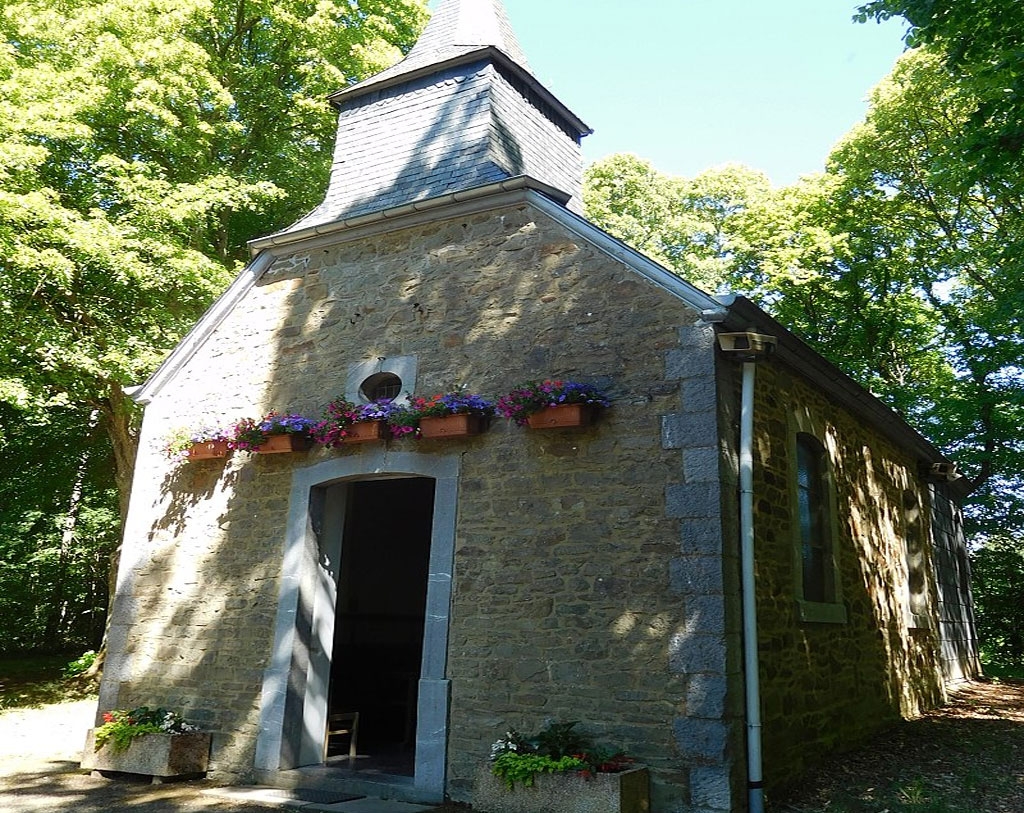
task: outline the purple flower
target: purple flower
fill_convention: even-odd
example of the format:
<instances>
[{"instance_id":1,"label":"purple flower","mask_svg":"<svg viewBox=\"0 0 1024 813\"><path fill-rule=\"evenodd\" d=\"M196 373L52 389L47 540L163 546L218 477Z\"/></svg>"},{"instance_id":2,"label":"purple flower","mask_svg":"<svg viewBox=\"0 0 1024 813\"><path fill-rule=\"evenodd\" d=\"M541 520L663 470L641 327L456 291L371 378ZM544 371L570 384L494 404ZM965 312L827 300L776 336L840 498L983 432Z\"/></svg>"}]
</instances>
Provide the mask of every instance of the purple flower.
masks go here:
<instances>
[{"instance_id":1,"label":"purple flower","mask_svg":"<svg viewBox=\"0 0 1024 813\"><path fill-rule=\"evenodd\" d=\"M609 399L592 385L580 382L557 380L547 380L519 386L497 400L497 412L503 416L512 420L519 425L526 425L529 416L545 408L565 404L586 404L599 407L608 407L611 403Z\"/></svg>"}]
</instances>

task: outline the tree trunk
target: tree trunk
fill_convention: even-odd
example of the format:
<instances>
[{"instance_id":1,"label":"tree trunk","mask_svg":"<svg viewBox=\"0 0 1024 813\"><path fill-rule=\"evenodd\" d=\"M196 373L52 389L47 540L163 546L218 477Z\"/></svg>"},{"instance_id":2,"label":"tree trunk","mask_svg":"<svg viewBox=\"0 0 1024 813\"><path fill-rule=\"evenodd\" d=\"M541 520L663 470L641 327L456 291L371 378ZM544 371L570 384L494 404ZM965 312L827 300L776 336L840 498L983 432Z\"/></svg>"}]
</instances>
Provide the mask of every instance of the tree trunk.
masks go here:
<instances>
[{"instance_id":1,"label":"tree trunk","mask_svg":"<svg viewBox=\"0 0 1024 813\"><path fill-rule=\"evenodd\" d=\"M80 457L68 502L67 512L62 522L61 535L56 576L44 638L48 649L53 650L58 644L67 614L67 605L65 593L65 583L67 564L73 544L83 493L86 474L89 461L89 448L87 447ZM94 431L99 419L98 411L93 410L89 422L89 435Z\"/></svg>"},{"instance_id":2,"label":"tree trunk","mask_svg":"<svg viewBox=\"0 0 1024 813\"><path fill-rule=\"evenodd\" d=\"M139 411L126 395L120 384L111 381L107 397L100 403L99 409L113 449L114 465L114 476L118 491L120 521L119 540L123 540L138 444ZM108 607L103 639L95 661L86 674L95 678L102 671L114 601L121 547L120 541L110 557L108 576Z\"/></svg>"}]
</instances>

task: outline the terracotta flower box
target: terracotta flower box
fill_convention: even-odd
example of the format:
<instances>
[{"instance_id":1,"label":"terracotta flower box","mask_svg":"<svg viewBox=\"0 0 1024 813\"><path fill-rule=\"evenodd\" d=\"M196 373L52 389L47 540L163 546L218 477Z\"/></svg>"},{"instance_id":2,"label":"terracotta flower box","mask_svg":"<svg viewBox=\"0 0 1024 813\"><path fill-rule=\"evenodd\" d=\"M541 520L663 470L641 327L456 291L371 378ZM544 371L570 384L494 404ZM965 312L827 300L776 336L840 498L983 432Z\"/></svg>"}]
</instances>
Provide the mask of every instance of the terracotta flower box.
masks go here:
<instances>
[{"instance_id":1,"label":"terracotta flower box","mask_svg":"<svg viewBox=\"0 0 1024 813\"><path fill-rule=\"evenodd\" d=\"M420 433L422 438L458 437L480 434L483 430L485 424L483 416L474 414L465 413L440 416L431 416L420 418Z\"/></svg>"},{"instance_id":2,"label":"terracotta flower box","mask_svg":"<svg viewBox=\"0 0 1024 813\"><path fill-rule=\"evenodd\" d=\"M255 454L270 454L306 451L311 448L313 441L308 435L295 433L280 434L270 435L264 443L252 450Z\"/></svg>"},{"instance_id":3,"label":"terracotta flower box","mask_svg":"<svg viewBox=\"0 0 1024 813\"><path fill-rule=\"evenodd\" d=\"M528 426L532 429L561 428L586 426L590 424L592 417L592 409L590 404L573 403L549 407L532 414L527 417Z\"/></svg>"},{"instance_id":4,"label":"terracotta flower box","mask_svg":"<svg viewBox=\"0 0 1024 813\"><path fill-rule=\"evenodd\" d=\"M227 440L220 440L195 443L188 449L188 456L189 460L196 460L222 458L226 457L229 452Z\"/></svg>"},{"instance_id":5,"label":"terracotta flower box","mask_svg":"<svg viewBox=\"0 0 1024 813\"><path fill-rule=\"evenodd\" d=\"M206 733L167 734L161 733L150 733L134 738L126 750L115 750L113 741L107 741L99 750L95 749L94 729L88 729L81 766L85 770L118 772L153 776L155 781L171 778L197 777L207 773L211 735Z\"/></svg>"},{"instance_id":6,"label":"terracotta flower box","mask_svg":"<svg viewBox=\"0 0 1024 813\"><path fill-rule=\"evenodd\" d=\"M350 425L347 429L343 442L347 444L380 440L386 438L386 422L382 420L372 420L368 421L358 421Z\"/></svg>"},{"instance_id":7,"label":"terracotta flower box","mask_svg":"<svg viewBox=\"0 0 1024 813\"><path fill-rule=\"evenodd\" d=\"M491 773L490 765L486 765L479 770L474 785L472 804L474 809L491 813L536 813L540 811L556 811L560 813L649 813L650 807L648 769L638 768L616 773L596 773L588 776L577 772L537 775L533 787L525 787L518 783L510 790L504 781Z\"/></svg>"}]
</instances>

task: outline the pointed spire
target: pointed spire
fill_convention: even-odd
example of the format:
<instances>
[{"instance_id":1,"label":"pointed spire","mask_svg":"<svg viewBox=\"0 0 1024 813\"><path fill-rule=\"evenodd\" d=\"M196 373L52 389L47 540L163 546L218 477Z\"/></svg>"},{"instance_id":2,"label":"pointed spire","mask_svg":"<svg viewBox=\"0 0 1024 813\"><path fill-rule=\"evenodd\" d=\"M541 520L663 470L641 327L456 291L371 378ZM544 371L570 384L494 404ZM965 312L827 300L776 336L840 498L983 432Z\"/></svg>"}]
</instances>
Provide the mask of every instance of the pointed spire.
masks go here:
<instances>
[{"instance_id":1,"label":"pointed spire","mask_svg":"<svg viewBox=\"0 0 1024 813\"><path fill-rule=\"evenodd\" d=\"M329 98L339 111L338 136L329 186L323 204L286 231L296 231L472 189L486 188L516 177L552 190L551 196L576 212L581 210L582 157L579 140L591 131L578 117L550 93L525 66L526 61L500 0L442 0L416 45L402 62L360 83L336 92Z\"/></svg>"},{"instance_id":2,"label":"pointed spire","mask_svg":"<svg viewBox=\"0 0 1024 813\"><path fill-rule=\"evenodd\" d=\"M524 68L529 69L526 58L519 44L500 0L441 0L424 31L405 61L417 65L422 62L437 63L466 50L490 46L496 47L512 60Z\"/></svg>"},{"instance_id":3,"label":"pointed spire","mask_svg":"<svg viewBox=\"0 0 1024 813\"><path fill-rule=\"evenodd\" d=\"M460 61L470 55L492 48L499 51L520 69L530 72L526 58L512 28L501 0L441 0L410 53L401 61L364 81L338 91L330 97L333 102L343 96L350 97L368 89L390 84L412 74L454 61Z\"/></svg>"}]
</instances>

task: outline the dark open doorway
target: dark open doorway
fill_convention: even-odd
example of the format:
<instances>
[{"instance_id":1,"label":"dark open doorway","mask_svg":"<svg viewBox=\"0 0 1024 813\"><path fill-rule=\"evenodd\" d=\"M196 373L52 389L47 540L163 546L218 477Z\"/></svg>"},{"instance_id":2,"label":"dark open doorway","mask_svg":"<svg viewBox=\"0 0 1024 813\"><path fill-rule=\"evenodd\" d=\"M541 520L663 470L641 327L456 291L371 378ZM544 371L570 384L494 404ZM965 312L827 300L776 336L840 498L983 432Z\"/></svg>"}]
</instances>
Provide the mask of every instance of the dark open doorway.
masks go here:
<instances>
[{"instance_id":1,"label":"dark open doorway","mask_svg":"<svg viewBox=\"0 0 1024 813\"><path fill-rule=\"evenodd\" d=\"M355 482L349 486L339 574L330 691L330 713L358 712L358 759L348 760L349 744L342 739L330 741L327 763L354 770L413 775L416 731L417 691L421 668L435 482L432 478L417 477Z\"/></svg>"}]
</instances>

